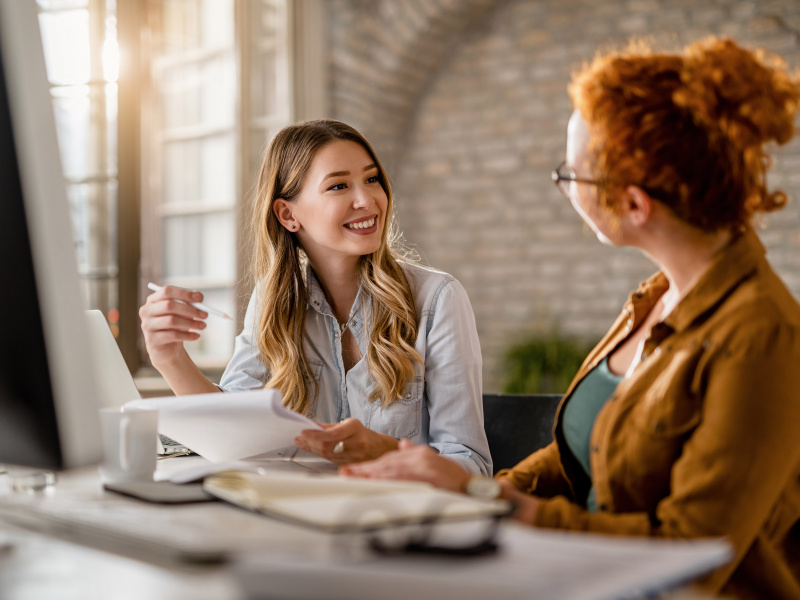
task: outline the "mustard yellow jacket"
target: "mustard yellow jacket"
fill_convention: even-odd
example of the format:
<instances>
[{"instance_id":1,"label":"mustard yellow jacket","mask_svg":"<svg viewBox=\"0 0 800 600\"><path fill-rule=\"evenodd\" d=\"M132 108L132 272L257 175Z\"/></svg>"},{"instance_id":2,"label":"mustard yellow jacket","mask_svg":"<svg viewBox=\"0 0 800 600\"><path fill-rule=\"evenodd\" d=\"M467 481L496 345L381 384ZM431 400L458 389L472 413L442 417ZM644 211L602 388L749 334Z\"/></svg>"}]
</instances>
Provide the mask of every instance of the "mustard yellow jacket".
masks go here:
<instances>
[{"instance_id":1,"label":"mustard yellow jacket","mask_svg":"<svg viewBox=\"0 0 800 600\"><path fill-rule=\"evenodd\" d=\"M659 272L633 292L613 327L586 359L561 402L554 427L554 442L496 477L509 479L519 489L543 498L534 521L537 526L615 534L671 538L726 537L735 549L733 561L699 582L705 591L747 598L800 598L800 579L796 568L800 525L790 532L800 519L800 306L769 266L763 247L754 232L748 230L721 252L698 283L663 322L656 325L645 345L642 361L628 378L623 380L597 417L590 439L591 482L564 442L562 423L564 408L578 382L637 328L669 284ZM586 511L586 496L593 483L599 512Z\"/></svg>"}]
</instances>

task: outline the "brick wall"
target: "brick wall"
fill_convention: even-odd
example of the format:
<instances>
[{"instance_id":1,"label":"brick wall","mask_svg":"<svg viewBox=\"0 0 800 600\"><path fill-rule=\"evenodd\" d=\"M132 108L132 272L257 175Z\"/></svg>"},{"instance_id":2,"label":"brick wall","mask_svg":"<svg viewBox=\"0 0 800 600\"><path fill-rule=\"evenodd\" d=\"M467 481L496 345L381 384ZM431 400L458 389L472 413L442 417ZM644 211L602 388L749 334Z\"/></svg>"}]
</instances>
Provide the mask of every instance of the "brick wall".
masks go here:
<instances>
[{"instance_id":1,"label":"brick wall","mask_svg":"<svg viewBox=\"0 0 800 600\"><path fill-rule=\"evenodd\" d=\"M655 269L636 251L604 247L596 240L548 179L550 170L563 159L566 123L572 110L566 89L570 73L599 48L645 34L658 44L678 47L712 34L729 35L746 44L756 44L783 56L792 67L800 67L800 3L795 0L603 0L518 0L360 1L334 0L330 3L332 116L352 123L371 139L393 175L400 224L408 240L430 264L453 274L464 284L473 303L484 355L485 390L498 389L500 381L499 359L507 346L528 334L558 329L566 335L598 338L614 319L628 292ZM790 206L766 220L761 234L773 264L797 297L800 292L800 138L777 151L770 184L788 192Z\"/></svg>"}]
</instances>

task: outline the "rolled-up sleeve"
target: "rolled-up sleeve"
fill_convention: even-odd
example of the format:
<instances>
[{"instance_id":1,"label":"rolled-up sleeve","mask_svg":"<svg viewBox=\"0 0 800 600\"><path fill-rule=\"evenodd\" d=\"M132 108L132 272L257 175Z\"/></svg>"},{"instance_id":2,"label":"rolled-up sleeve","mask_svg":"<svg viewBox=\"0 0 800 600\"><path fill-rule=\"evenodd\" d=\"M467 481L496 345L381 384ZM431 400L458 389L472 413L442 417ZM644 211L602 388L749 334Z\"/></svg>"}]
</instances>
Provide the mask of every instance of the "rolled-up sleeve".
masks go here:
<instances>
[{"instance_id":1,"label":"rolled-up sleeve","mask_svg":"<svg viewBox=\"0 0 800 600\"><path fill-rule=\"evenodd\" d=\"M483 423L481 353L474 315L466 291L458 281L450 278L441 288L431 304L429 318L424 319L426 339L425 366L425 390L430 421L428 443L443 455L457 462L472 473L492 475L492 464Z\"/></svg>"}]
</instances>

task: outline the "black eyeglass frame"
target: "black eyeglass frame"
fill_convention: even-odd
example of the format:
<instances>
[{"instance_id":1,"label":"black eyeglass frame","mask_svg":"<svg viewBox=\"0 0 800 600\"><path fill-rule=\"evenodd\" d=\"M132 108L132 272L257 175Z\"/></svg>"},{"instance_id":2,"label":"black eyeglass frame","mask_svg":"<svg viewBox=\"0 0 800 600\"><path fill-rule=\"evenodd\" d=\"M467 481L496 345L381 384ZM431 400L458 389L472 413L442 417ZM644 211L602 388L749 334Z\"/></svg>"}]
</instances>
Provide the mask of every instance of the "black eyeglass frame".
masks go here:
<instances>
[{"instance_id":1,"label":"black eyeglass frame","mask_svg":"<svg viewBox=\"0 0 800 600\"><path fill-rule=\"evenodd\" d=\"M564 189L561 185L562 182L573 183L571 182L589 184L599 186L603 184L603 182L599 180L595 180L576 177L574 174L563 174L562 172L567 166L566 160L564 160L550 173L551 179L559 190L565 197L569 198L568 190Z\"/></svg>"},{"instance_id":2,"label":"black eyeglass frame","mask_svg":"<svg viewBox=\"0 0 800 600\"><path fill-rule=\"evenodd\" d=\"M512 515L517 508L515 504L509 503L505 511L488 517L486 530L479 540L473 544L464 546L449 546L432 544L429 540L434 527L441 522L441 514L425 518L416 524L412 523L406 525L418 525L417 533L412 533L404 543L397 545L386 545L374 534L367 538L368 546L373 552L383 555L422 554L433 554L457 556L475 556L498 552L499 546L495 540L502 520Z\"/></svg>"},{"instance_id":3,"label":"black eyeglass frame","mask_svg":"<svg viewBox=\"0 0 800 600\"><path fill-rule=\"evenodd\" d=\"M564 174L560 172L566 167L566 160L560 163L551 173L551 179L562 194L568 199L570 198L568 190L563 188L561 185L562 182L570 182L583 183L598 186L604 186L608 180L596 180L580 178L570 174ZM642 186L644 185L631 184L635 185L644 191L653 199L660 200L664 197L659 190Z\"/></svg>"}]
</instances>

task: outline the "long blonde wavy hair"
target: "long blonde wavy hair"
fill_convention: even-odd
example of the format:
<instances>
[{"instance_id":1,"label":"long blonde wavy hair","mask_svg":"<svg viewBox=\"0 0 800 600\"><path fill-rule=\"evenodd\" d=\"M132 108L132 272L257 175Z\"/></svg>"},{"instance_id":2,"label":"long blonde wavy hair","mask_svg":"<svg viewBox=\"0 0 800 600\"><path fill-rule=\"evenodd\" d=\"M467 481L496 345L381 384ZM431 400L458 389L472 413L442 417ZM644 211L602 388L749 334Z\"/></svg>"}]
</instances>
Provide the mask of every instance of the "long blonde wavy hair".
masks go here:
<instances>
[{"instance_id":1,"label":"long blonde wavy hair","mask_svg":"<svg viewBox=\"0 0 800 600\"><path fill-rule=\"evenodd\" d=\"M288 126L277 133L267 149L260 172L255 200L252 238L254 245L252 276L261 298L256 334L260 355L271 376L264 387L280 389L284 405L303 414L309 414L318 391L303 345L308 292L304 269L307 259L296 235L281 225L272 208L278 197L290 202L300 193L304 179L317 152L325 145L336 140L349 140L361 145L378 168L380 183L387 196L387 213L378 250L361 258L358 272L364 303L371 305L369 339L366 358L368 371L375 387L369 399L387 405L399 399L413 374L413 364L422 360L414 348L419 327L410 286L398 260L408 260L393 224L393 200L388 177L370 144L358 131L346 124L332 120L314 120ZM312 398L307 380L315 384Z\"/></svg>"}]
</instances>

